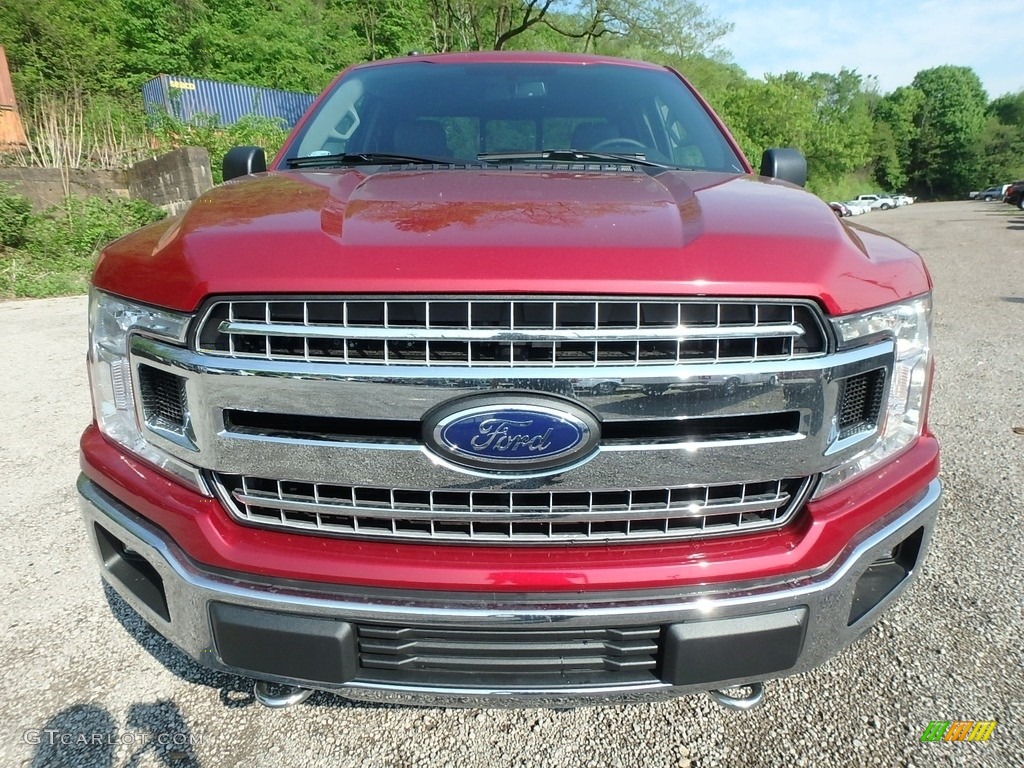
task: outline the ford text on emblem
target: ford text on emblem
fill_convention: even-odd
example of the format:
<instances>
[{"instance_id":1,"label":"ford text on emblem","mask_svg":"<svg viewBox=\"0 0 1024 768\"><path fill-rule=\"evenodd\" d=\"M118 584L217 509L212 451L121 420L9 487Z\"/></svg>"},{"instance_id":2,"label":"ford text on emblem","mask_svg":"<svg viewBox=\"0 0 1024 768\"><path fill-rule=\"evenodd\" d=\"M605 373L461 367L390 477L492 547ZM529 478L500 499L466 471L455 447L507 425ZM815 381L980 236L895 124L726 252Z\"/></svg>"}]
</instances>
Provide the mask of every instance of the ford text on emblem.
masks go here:
<instances>
[{"instance_id":1,"label":"ford text on emblem","mask_svg":"<svg viewBox=\"0 0 1024 768\"><path fill-rule=\"evenodd\" d=\"M493 394L468 396L450 401L428 413L424 422L424 442L430 450L454 464L488 472L520 474L533 474L558 471L591 455L596 449L599 438L599 424L595 416L584 408L566 399L529 393L502 392Z\"/></svg>"}]
</instances>

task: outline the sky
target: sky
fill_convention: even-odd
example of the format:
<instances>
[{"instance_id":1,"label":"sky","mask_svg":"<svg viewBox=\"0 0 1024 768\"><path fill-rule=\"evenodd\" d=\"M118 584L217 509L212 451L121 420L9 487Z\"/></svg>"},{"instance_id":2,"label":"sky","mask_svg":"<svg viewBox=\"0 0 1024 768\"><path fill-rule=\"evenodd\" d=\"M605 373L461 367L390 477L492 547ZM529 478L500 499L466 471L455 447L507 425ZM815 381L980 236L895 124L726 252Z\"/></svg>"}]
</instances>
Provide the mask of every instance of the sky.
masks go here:
<instances>
[{"instance_id":1,"label":"sky","mask_svg":"<svg viewBox=\"0 0 1024 768\"><path fill-rule=\"evenodd\" d=\"M911 83L918 71L945 64L970 67L978 74L989 98L1024 90L1024 0L805 0L702 0L710 15L734 25L733 31L719 43L730 52L735 62L751 77L795 71L806 74L817 71L835 74L843 67L876 79L882 94Z\"/></svg>"}]
</instances>

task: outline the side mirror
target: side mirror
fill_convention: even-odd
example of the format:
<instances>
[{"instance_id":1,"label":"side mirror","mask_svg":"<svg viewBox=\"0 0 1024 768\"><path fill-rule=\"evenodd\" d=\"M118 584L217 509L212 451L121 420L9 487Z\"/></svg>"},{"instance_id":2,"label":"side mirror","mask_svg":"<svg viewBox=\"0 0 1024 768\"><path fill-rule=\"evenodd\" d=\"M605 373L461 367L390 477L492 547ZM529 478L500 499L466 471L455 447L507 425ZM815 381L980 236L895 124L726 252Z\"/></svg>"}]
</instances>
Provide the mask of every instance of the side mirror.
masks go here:
<instances>
[{"instance_id":1,"label":"side mirror","mask_svg":"<svg viewBox=\"0 0 1024 768\"><path fill-rule=\"evenodd\" d=\"M267 167L265 151L261 147L249 146L232 147L225 155L222 162L223 181L226 181L243 176L267 171Z\"/></svg>"},{"instance_id":2,"label":"side mirror","mask_svg":"<svg viewBox=\"0 0 1024 768\"><path fill-rule=\"evenodd\" d=\"M762 157L760 175L786 181L801 187L805 186L807 178L807 165L805 157L799 150L792 148L772 148L764 151Z\"/></svg>"}]
</instances>

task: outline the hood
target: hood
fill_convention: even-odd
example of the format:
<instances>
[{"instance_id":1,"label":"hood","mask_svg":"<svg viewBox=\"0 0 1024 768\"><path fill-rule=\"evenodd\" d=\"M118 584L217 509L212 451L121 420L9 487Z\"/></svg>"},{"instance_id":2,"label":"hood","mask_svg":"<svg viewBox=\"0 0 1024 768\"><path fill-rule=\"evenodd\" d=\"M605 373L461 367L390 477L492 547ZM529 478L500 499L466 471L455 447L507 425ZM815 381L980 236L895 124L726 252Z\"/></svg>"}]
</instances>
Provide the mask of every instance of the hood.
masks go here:
<instances>
[{"instance_id":1,"label":"hood","mask_svg":"<svg viewBox=\"0 0 1024 768\"><path fill-rule=\"evenodd\" d=\"M199 199L182 216L147 227L112 244L102 254L93 280L97 287L154 304L189 311L211 294L492 293L781 296L816 298L833 314L877 306L928 290L928 278L916 254L877 233L860 233L839 222L826 204L803 190L778 182L743 175L677 171L650 175L635 170L577 171L566 169L408 169L370 173L357 169L304 172L276 172L221 185Z\"/></svg>"}]
</instances>

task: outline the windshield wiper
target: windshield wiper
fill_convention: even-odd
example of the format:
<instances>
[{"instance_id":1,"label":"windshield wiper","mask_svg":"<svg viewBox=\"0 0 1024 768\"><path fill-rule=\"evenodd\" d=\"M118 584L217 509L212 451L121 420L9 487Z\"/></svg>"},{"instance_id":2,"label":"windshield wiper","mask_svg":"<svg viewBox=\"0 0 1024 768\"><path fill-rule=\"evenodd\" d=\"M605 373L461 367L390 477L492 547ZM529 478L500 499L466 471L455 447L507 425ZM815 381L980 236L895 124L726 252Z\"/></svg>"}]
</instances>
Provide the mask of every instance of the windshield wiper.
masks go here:
<instances>
[{"instance_id":1,"label":"windshield wiper","mask_svg":"<svg viewBox=\"0 0 1024 768\"><path fill-rule=\"evenodd\" d=\"M659 168L674 168L675 166L646 159L644 153L608 153L582 150L560 149L558 150L545 150L541 152L521 152L483 153L478 155L477 159L483 162L543 162L547 161L564 162L584 162L591 161L620 163Z\"/></svg>"},{"instance_id":2,"label":"windshield wiper","mask_svg":"<svg viewBox=\"0 0 1024 768\"><path fill-rule=\"evenodd\" d=\"M288 158L286 162L289 168L303 168L327 166L350 165L410 164L447 164L448 161L432 158L390 153L341 153L335 154Z\"/></svg>"}]
</instances>

